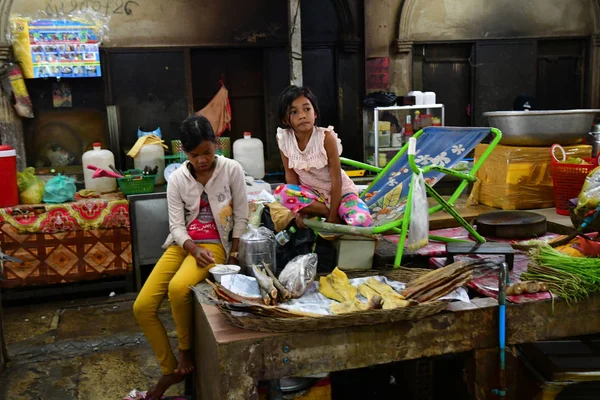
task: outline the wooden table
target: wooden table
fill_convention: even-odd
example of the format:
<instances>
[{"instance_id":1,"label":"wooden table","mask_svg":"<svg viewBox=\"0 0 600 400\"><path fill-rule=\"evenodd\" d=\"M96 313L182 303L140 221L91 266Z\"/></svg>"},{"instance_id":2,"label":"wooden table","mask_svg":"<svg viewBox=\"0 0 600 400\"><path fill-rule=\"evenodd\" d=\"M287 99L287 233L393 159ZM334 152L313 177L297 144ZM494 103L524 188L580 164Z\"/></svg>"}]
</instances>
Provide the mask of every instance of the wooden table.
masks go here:
<instances>
[{"instance_id":1,"label":"wooden table","mask_svg":"<svg viewBox=\"0 0 600 400\"><path fill-rule=\"evenodd\" d=\"M495 349L498 345L498 309L496 299L476 299L471 303L453 303L449 310L420 320L338 329L324 329L320 331L278 334L264 333L234 328L215 307L194 301L195 338L194 343L196 368L195 379L196 400L257 399L257 381L359 368L400 361L482 349ZM507 306L507 344L510 345L600 332L600 293L568 307L564 301L556 301L553 314L551 301L539 302Z\"/></svg>"}]
</instances>

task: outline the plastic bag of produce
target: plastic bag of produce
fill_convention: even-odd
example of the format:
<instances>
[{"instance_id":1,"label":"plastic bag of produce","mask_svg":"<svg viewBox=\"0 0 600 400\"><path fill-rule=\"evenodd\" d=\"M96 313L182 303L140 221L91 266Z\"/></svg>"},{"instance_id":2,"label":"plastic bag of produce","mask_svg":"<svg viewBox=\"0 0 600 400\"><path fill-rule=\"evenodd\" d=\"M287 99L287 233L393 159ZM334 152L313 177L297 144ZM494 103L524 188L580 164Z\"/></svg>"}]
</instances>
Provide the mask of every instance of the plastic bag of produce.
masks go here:
<instances>
[{"instance_id":1,"label":"plastic bag of produce","mask_svg":"<svg viewBox=\"0 0 600 400\"><path fill-rule=\"evenodd\" d=\"M310 286L314 280L317 270L318 258L315 253L311 253L295 257L288 263L279 276L279 280L285 288L289 291L292 298L298 298L302 296Z\"/></svg>"},{"instance_id":2,"label":"plastic bag of produce","mask_svg":"<svg viewBox=\"0 0 600 400\"><path fill-rule=\"evenodd\" d=\"M424 178L422 173L417 174L413 174L412 183L413 187L411 205L411 210L407 246L410 251L415 251L427 245L428 244L429 222L429 209Z\"/></svg>"},{"instance_id":3,"label":"plastic bag of produce","mask_svg":"<svg viewBox=\"0 0 600 400\"><path fill-rule=\"evenodd\" d=\"M37 204L41 203L43 198L45 185L43 181L35 175L35 168L30 167L21 172L17 172L17 179L20 201L21 204Z\"/></svg>"},{"instance_id":4,"label":"plastic bag of produce","mask_svg":"<svg viewBox=\"0 0 600 400\"><path fill-rule=\"evenodd\" d=\"M68 202L73 200L77 191L75 184L73 179L62 175L58 175L47 182L44 193L43 199L45 203L58 204Z\"/></svg>"},{"instance_id":5,"label":"plastic bag of produce","mask_svg":"<svg viewBox=\"0 0 600 400\"><path fill-rule=\"evenodd\" d=\"M577 212L580 208L585 207L589 209L593 209L597 208L600 203L600 167L597 167L589 173L585 179L582 189L578 197L578 204L575 210Z\"/></svg>"}]
</instances>

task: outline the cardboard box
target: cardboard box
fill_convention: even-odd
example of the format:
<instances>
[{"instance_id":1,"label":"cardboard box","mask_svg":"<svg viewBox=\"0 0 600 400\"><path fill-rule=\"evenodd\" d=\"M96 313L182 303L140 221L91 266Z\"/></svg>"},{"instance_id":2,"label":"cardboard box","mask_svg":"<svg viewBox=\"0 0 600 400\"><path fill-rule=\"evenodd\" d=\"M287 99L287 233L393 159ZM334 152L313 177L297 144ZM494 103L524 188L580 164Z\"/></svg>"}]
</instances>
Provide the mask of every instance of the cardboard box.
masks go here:
<instances>
[{"instance_id":1,"label":"cardboard box","mask_svg":"<svg viewBox=\"0 0 600 400\"><path fill-rule=\"evenodd\" d=\"M361 236L345 235L334 241L334 247L337 252L337 265L340 269L345 271L352 270L369 270L372 268L373 260L377 244L377 240L366 236Z\"/></svg>"},{"instance_id":2,"label":"cardboard box","mask_svg":"<svg viewBox=\"0 0 600 400\"><path fill-rule=\"evenodd\" d=\"M550 147L526 147L498 145L487 159L476 175L479 180L474 186L470 200L477 203L506 210L521 210L554 207L554 202L552 181L550 173L551 160ZM587 145L564 146L567 156L586 158L591 157L591 146ZM475 160L478 160L489 145L481 144L475 147Z\"/></svg>"}]
</instances>

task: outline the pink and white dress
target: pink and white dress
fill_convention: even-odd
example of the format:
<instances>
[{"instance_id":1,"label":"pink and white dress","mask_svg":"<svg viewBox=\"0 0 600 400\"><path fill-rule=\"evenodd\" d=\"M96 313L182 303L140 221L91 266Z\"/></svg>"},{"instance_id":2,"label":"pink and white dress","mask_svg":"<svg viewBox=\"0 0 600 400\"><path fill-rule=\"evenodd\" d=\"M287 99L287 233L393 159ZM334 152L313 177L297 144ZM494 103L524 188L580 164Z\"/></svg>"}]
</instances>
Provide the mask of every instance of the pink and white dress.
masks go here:
<instances>
[{"instance_id":1,"label":"pink and white dress","mask_svg":"<svg viewBox=\"0 0 600 400\"><path fill-rule=\"evenodd\" d=\"M297 140L293 130L278 128L277 133L277 140L279 148L289 161L288 167L294 170L299 177L300 185L287 184L279 186L274 193L277 200L282 204L295 213L316 201L322 202L328 206L330 202L332 181L329 170L328 159L324 143L326 133L334 136L337 142L338 152L342 154L342 145L332 126L326 128L315 127L307 145L303 151L299 149ZM341 219L349 225L356 226L371 226L373 222L367 206L359 197L357 188L347 174L342 169L341 173L342 197L338 213Z\"/></svg>"}]
</instances>

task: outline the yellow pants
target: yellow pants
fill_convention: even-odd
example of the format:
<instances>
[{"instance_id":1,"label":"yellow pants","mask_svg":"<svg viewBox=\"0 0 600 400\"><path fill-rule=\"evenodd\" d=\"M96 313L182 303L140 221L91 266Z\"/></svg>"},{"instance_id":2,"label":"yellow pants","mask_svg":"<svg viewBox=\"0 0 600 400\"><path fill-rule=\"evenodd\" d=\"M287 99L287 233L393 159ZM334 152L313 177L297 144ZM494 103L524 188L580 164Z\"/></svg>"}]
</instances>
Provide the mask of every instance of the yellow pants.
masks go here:
<instances>
[{"instance_id":1,"label":"yellow pants","mask_svg":"<svg viewBox=\"0 0 600 400\"><path fill-rule=\"evenodd\" d=\"M155 266L138 295L133 307L134 314L144 334L151 345L159 361L163 374L172 374L179 365L172 351L167 333L158 316L158 309L168 292L178 339L178 347L182 350L189 350L191 346L190 334L192 323L192 296L190 287L195 285L207 277L210 269L214 264L204 268L198 267L195 258L178 246L169 246ZM222 245L218 244L201 244L201 246L210 250L217 264L225 263L226 254Z\"/></svg>"}]
</instances>

